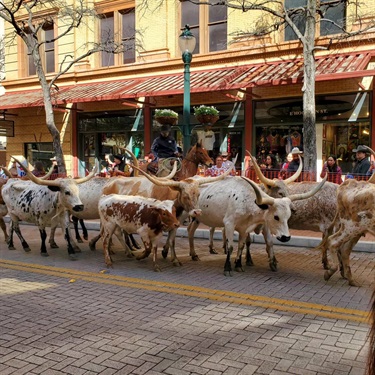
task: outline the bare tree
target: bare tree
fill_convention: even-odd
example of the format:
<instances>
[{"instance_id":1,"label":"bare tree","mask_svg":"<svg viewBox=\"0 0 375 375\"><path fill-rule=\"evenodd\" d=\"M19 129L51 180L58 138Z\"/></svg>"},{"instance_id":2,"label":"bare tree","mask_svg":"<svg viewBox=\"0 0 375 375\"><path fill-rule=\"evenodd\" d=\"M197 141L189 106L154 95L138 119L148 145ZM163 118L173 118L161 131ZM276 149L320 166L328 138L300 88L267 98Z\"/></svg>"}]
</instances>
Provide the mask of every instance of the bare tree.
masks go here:
<instances>
[{"instance_id":1,"label":"bare tree","mask_svg":"<svg viewBox=\"0 0 375 375\"><path fill-rule=\"evenodd\" d=\"M240 30L237 34L243 42L247 37L262 36L281 31L288 27L294 32L302 47L302 54L304 65L303 85L302 89L303 97L303 124L305 168L310 171L316 173L316 162L317 158L316 143L316 120L315 87L316 70L315 59L315 50L324 49L328 50L334 41L347 39L364 33L375 27L375 22L373 18L366 15L366 4L359 1L343 0L308 0L290 1L291 7L286 6L287 0L185 0L200 6L226 6L230 9L242 12L260 12L259 20L254 25L254 30ZM346 16L338 20L330 16L333 10L339 7L356 7L354 14L354 19L350 19ZM326 29L334 29L334 33L325 39L327 44L317 43L316 32L318 24L324 24ZM158 0L156 7L168 0ZM147 8L149 2L144 0L143 7Z\"/></svg>"},{"instance_id":2,"label":"bare tree","mask_svg":"<svg viewBox=\"0 0 375 375\"><path fill-rule=\"evenodd\" d=\"M81 0L75 1L73 6L62 0L22 0L5 2L0 1L0 18L14 30L14 36L19 36L25 44L35 66L37 76L42 89L47 127L53 139L53 147L55 152L60 173L66 173L60 134L55 123L54 110L54 92L57 88L56 81L67 72L78 62L97 52L120 53L126 50L128 46L124 44L118 44L113 40L108 39L97 43L86 44L79 49L82 53L78 55L66 55L60 63L58 71L51 79L47 79L45 68L42 63L41 49L49 43L53 43L66 37L83 26L90 27L97 15L93 7L87 6L88 2ZM57 20L60 22L57 35L47 40L43 38L42 28L52 24ZM15 42L15 38L7 34L11 44ZM45 8L51 12L45 12Z\"/></svg>"}]
</instances>

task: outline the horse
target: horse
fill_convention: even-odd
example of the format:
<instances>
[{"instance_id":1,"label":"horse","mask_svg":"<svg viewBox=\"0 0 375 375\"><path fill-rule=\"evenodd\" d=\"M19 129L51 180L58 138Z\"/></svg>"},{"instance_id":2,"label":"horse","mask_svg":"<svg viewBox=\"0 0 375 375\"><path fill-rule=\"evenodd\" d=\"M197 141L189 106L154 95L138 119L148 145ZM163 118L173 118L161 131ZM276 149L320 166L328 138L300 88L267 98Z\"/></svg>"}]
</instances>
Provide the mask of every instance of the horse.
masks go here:
<instances>
[{"instance_id":1,"label":"horse","mask_svg":"<svg viewBox=\"0 0 375 375\"><path fill-rule=\"evenodd\" d=\"M196 175L198 170L198 166L201 164L211 168L213 162L208 153L206 149L198 142L192 147L190 149L187 154L182 160L181 164L181 168L177 171L173 179L177 181L183 180L187 178L192 177ZM152 162L150 163L141 165L140 168L145 172L150 173L156 175L157 171L155 168L150 168L151 165L157 168L157 163Z\"/></svg>"}]
</instances>

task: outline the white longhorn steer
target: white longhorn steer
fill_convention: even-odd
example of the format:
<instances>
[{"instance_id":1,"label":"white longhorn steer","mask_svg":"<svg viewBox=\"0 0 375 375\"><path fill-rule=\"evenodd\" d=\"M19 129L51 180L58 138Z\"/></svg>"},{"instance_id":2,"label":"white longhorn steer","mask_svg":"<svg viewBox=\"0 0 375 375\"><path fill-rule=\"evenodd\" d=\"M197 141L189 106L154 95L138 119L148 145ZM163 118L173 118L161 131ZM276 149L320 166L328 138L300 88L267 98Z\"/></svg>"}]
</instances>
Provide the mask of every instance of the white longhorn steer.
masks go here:
<instances>
[{"instance_id":1,"label":"white longhorn steer","mask_svg":"<svg viewBox=\"0 0 375 375\"><path fill-rule=\"evenodd\" d=\"M363 234L368 233L375 235L375 178L372 177L369 181L346 180L343 184L338 187L337 196L337 211L335 219L331 226L339 229L326 240L326 246L330 251L333 263L325 273L324 277L327 281L338 269L337 260L341 265L340 269L342 277L346 278L350 286L360 286L353 278L349 262L350 255L353 248Z\"/></svg>"},{"instance_id":2,"label":"white longhorn steer","mask_svg":"<svg viewBox=\"0 0 375 375\"><path fill-rule=\"evenodd\" d=\"M180 223L176 217L176 211L173 206L174 202L170 200L164 201L136 196L128 196L113 194L103 196L99 201L99 211L101 222L101 231L103 238L103 244L106 266L112 266L112 260L109 253L109 243L114 232L121 244L126 248L126 245L123 239L121 229L129 234L134 233L139 233L145 247L145 252L136 259L141 259L146 257L153 251L153 262L155 271L160 271L157 261L157 244L164 231L169 231L173 229L177 229Z\"/></svg>"},{"instance_id":3,"label":"white longhorn steer","mask_svg":"<svg viewBox=\"0 0 375 375\"><path fill-rule=\"evenodd\" d=\"M336 196L339 185L331 182L326 182L320 190L310 198L295 202L293 211L288 223L289 229L300 230L308 230L322 233L323 241L329 234L329 230L331 223L335 216L337 204ZM261 187L267 193L273 197L282 197L309 192L320 184L312 181L294 182L295 178L300 174L296 174L285 180L269 179L264 176L256 161L248 151L253 163L254 169L261 183ZM322 253L322 262L325 269L328 269L327 250L321 243L318 248ZM252 265L250 250L250 242L247 238L247 250L246 259L248 265ZM267 252L270 252L269 248L273 246L272 237L268 239L267 234L263 234L265 240ZM302 171L302 161L300 165Z\"/></svg>"},{"instance_id":4,"label":"white longhorn steer","mask_svg":"<svg viewBox=\"0 0 375 375\"><path fill-rule=\"evenodd\" d=\"M25 181L17 179L11 179L3 186L2 195L11 219L10 233L8 243L8 249L14 249L13 240L13 232L15 231L21 241L24 251L30 251L29 245L23 237L20 230L19 225L20 220L32 223L37 225L39 229L42 243L41 246L41 256L48 256L45 243L47 235L45 230L46 226L60 225L64 231L68 246L68 252L71 259L75 259L75 252L72 246L69 231L69 213L82 210L83 206L79 196L77 184L83 183L94 176L96 168L87 176L79 179L65 178L57 179L52 181L48 180L44 180L35 176L28 170L24 167L27 177L32 181Z\"/></svg>"},{"instance_id":5,"label":"white longhorn steer","mask_svg":"<svg viewBox=\"0 0 375 375\"><path fill-rule=\"evenodd\" d=\"M194 245L194 234L200 222L211 227L224 227L228 245L227 259L224 268L225 275L232 270L230 260L234 245L234 230L238 231L239 237L238 250L235 265L236 271L243 271L241 258L245 240L247 235L260 225L264 225L263 229L268 236L276 235L280 241L285 242L290 240L288 221L291 215L292 202L310 197L316 193L324 184L324 180L310 192L281 198L273 198L261 190L256 183L244 177L229 177L224 180L213 183L201 190L198 202L202 211L201 215L190 223L188 230L190 253L191 258L196 256ZM268 254L270 264L276 262L272 247Z\"/></svg>"}]
</instances>

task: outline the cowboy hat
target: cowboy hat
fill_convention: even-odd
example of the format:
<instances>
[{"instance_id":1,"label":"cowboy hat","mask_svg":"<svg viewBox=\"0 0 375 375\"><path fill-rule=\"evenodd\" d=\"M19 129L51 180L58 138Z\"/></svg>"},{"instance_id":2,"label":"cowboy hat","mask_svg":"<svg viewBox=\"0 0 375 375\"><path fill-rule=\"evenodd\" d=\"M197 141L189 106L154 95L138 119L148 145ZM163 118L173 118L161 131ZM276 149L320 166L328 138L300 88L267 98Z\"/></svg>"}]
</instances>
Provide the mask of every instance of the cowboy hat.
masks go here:
<instances>
[{"instance_id":1,"label":"cowboy hat","mask_svg":"<svg viewBox=\"0 0 375 375\"><path fill-rule=\"evenodd\" d=\"M291 154L303 154L303 151L300 151L298 147L294 147L291 152Z\"/></svg>"},{"instance_id":2,"label":"cowboy hat","mask_svg":"<svg viewBox=\"0 0 375 375\"><path fill-rule=\"evenodd\" d=\"M357 146L357 148L352 150L352 152L358 152L369 153L368 149L366 149L368 148L362 145L358 145L360 146Z\"/></svg>"}]
</instances>

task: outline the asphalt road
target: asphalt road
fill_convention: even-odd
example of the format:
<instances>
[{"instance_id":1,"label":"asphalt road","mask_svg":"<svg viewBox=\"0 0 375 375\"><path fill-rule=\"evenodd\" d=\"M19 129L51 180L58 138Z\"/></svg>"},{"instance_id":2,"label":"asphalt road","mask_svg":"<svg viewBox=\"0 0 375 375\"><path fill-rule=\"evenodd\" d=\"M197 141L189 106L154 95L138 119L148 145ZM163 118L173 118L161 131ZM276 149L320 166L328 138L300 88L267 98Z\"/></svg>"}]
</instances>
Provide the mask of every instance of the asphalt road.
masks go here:
<instances>
[{"instance_id":1,"label":"asphalt road","mask_svg":"<svg viewBox=\"0 0 375 375\"><path fill-rule=\"evenodd\" d=\"M151 257L140 261L127 258L119 245L115 243L114 268L106 269L100 241L96 252L90 251L87 244L80 244L82 250L76 261L69 260L62 235L58 232L59 249L48 250L50 255L47 259L39 255L39 233L34 226L21 226L32 250L28 254L23 251L17 237L15 241L16 250L10 251L4 243L0 243L0 313L0 374L211 374L363 374L367 352L368 314L369 303L374 284L375 253L353 253L351 258L352 272L363 287L351 287L336 273L328 282L324 281L319 252L309 248L276 246L275 251L278 262L278 272L271 272L263 244L252 244L254 267L243 266L245 272L235 273L230 277L223 274L225 255L209 255L207 240L197 239L196 246L200 261L194 263L188 255L187 238L177 238L177 253L183 267L176 267L159 255L159 265L163 272L154 272ZM216 246L220 251L220 241L216 241ZM90 237L98 233L90 231Z\"/></svg>"}]
</instances>

